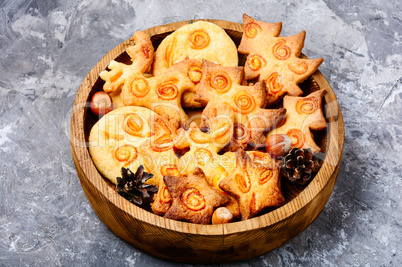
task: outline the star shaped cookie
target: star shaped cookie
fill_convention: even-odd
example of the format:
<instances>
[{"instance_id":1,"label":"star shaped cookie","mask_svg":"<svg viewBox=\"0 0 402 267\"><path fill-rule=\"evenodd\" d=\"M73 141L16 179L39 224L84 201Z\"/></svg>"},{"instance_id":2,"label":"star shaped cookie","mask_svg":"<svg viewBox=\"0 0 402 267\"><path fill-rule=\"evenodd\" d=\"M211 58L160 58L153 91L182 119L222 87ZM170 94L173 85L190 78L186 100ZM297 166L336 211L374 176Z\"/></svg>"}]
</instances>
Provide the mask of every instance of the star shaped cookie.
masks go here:
<instances>
[{"instance_id":1,"label":"star shaped cookie","mask_svg":"<svg viewBox=\"0 0 402 267\"><path fill-rule=\"evenodd\" d=\"M281 27L281 23L268 23L256 20L246 15L243 16L245 29L238 50L240 53L248 55L245 65L245 79L250 80L256 78L266 84L267 90L267 106L271 105L280 100L283 95L287 94L295 96L302 95L303 91L297 85L313 74L323 62L323 58L313 59L299 58L303 47L306 33L303 31L293 36L285 37L278 37Z\"/></svg>"},{"instance_id":2,"label":"star shaped cookie","mask_svg":"<svg viewBox=\"0 0 402 267\"><path fill-rule=\"evenodd\" d=\"M213 124L220 121L216 117L225 115L229 118L233 117L234 133L234 137L229 150L234 151L239 147L246 148L248 144L253 147L259 147L264 144L266 131L277 127L282 121L286 110L282 108L276 109L264 109L266 98L266 89L264 83L259 82L251 86L242 85L243 73L241 67L226 67L206 61L203 61L203 74L197 94L197 101L208 103L202 113L202 120L201 127L214 127Z\"/></svg>"},{"instance_id":3,"label":"star shaped cookie","mask_svg":"<svg viewBox=\"0 0 402 267\"><path fill-rule=\"evenodd\" d=\"M244 150L239 149L235 154L236 160L236 169L231 175L221 180L219 186L222 190L235 197L238 201L240 206L241 220L246 220L259 214L264 209L268 207L277 207L283 205L285 201L280 188L279 169L274 165L262 165L252 161L251 159Z\"/></svg>"},{"instance_id":4,"label":"star shaped cookie","mask_svg":"<svg viewBox=\"0 0 402 267\"><path fill-rule=\"evenodd\" d=\"M152 77L146 77L141 74L135 75L127 79L122 88L121 96L122 100L125 105L135 105L149 108L173 123L177 128L182 127L187 127L188 117L182 108L181 101L183 93L189 90L194 90L202 75L202 64L198 60L188 59L174 64L167 70L159 75Z\"/></svg>"},{"instance_id":5,"label":"star shaped cookie","mask_svg":"<svg viewBox=\"0 0 402 267\"><path fill-rule=\"evenodd\" d=\"M172 200L163 180L163 175L175 175L180 176L181 174L178 169L178 162L179 160L174 149L174 142L176 134L175 129L160 116L156 115L150 124L151 132L152 133L149 139L140 146L138 150L142 157L148 169L155 175L148 181L158 187L158 192L155 194L153 203L151 205L153 212L160 215L164 214L170 206Z\"/></svg>"},{"instance_id":6,"label":"star shaped cookie","mask_svg":"<svg viewBox=\"0 0 402 267\"><path fill-rule=\"evenodd\" d=\"M164 216L166 218L200 224L210 224L213 212L217 208L225 205L230 201L229 197L219 190L209 185L206 180L205 175L200 168L196 168L191 174L186 177L181 177L169 175L164 176L164 181L173 200L170 207Z\"/></svg>"},{"instance_id":7,"label":"star shaped cookie","mask_svg":"<svg viewBox=\"0 0 402 267\"><path fill-rule=\"evenodd\" d=\"M292 141L291 147L304 148L310 148L315 153L321 151L320 147L315 142L311 130L320 130L325 129L327 125L322 109L322 97L327 92L323 89L314 92L305 97L285 96L283 100L283 104L286 109L286 122L280 127L275 129L268 134L268 136L275 134L285 134L289 136Z\"/></svg>"}]
</instances>

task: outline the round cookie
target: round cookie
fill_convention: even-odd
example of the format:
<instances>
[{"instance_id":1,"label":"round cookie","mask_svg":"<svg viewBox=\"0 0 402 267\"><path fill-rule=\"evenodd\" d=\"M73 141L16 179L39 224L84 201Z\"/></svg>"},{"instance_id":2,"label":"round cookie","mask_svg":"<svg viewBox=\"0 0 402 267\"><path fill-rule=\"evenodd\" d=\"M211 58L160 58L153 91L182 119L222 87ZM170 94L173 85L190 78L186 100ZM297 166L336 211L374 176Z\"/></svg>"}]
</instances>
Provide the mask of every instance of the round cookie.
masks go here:
<instances>
[{"instance_id":1,"label":"round cookie","mask_svg":"<svg viewBox=\"0 0 402 267\"><path fill-rule=\"evenodd\" d=\"M238 66L238 58L237 47L227 33L220 27L213 23L203 21L199 21L181 27L165 38L158 47L155 53L155 57L152 69L153 77L163 72L175 63L186 59L196 59L200 61L204 59L225 66ZM182 96L182 105L185 107L200 107L202 105L194 100L195 92L188 91Z\"/></svg>"},{"instance_id":2,"label":"round cookie","mask_svg":"<svg viewBox=\"0 0 402 267\"><path fill-rule=\"evenodd\" d=\"M152 124L160 124L160 120L154 119L160 117L152 111L146 108L134 106L126 106L114 110L105 115L92 127L89 138L89 151L94 163L101 174L115 184L117 184L116 177L122 177L120 172L122 167L129 168L135 171L140 165L144 165L146 171L149 172L152 165L151 159L141 153L141 147L154 136L150 132L155 132L155 128L162 129L166 127Z\"/></svg>"}]
</instances>

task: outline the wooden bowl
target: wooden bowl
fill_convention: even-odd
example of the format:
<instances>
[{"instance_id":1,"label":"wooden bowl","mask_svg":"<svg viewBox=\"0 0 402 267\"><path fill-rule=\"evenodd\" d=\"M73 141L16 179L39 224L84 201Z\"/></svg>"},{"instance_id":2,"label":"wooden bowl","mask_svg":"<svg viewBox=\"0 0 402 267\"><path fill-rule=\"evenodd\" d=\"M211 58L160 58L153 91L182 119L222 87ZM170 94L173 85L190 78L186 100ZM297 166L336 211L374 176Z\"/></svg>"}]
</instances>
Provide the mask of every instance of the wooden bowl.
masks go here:
<instances>
[{"instance_id":1,"label":"wooden bowl","mask_svg":"<svg viewBox=\"0 0 402 267\"><path fill-rule=\"evenodd\" d=\"M306 93L325 88L324 112L329 127L325 130L315 133L316 141L325 152L318 156L323 159L322 167L314 179L306 186L296 186L289 183L283 183L282 187L287 203L283 206L260 216L247 220L221 225L201 225L176 221L163 218L132 204L118 194L114 185L100 175L91 159L88 149L88 138L90 130L98 118L88 111L90 99L95 92L102 90L103 82L99 77L99 73L106 68L111 60L115 59L123 62L129 60L124 49L133 44L133 40L129 39L119 45L102 58L88 74L77 92L71 116L70 139L73 158L81 184L89 201L101 220L118 236L140 250L161 259L189 263L219 263L249 259L266 253L280 246L297 235L310 225L323 209L332 192L338 173L342 155L344 140L344 126L341 112L335 94L321 73L317 71L308 79L300 85ZM155 27L145 30L152 38L155 49L164 37L180 27L194 21L184 21ZM215 23L224 29L238 46L244 29L242 24L219 20L205 20ZM245 57L240 54L240 62L244 64Z\"/></svg>"}]
</instances>

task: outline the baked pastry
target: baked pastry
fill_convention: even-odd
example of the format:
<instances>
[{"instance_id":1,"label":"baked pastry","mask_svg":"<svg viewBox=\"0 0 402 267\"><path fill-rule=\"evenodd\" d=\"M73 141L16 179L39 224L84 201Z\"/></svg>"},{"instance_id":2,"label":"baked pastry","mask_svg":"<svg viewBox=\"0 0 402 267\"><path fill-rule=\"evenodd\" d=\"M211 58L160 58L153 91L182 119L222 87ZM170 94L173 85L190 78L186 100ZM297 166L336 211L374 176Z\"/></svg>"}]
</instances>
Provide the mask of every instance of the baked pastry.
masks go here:
<instances>
[{"instance_id":1,"label":"baked pastry","mask_svg":"<svg viewBox=\"0 0 402 267\"><path fill-rule=\"evenodd\" d=\"M182 128L177 135L175 146L178 150L188 150L184 155L180 157L179 162L178 169L181 174L188 175L197 168L202 169L209 184L220 190L218 186L219 181L230 174L234 168L234 161L231 153L227 153L220 155L217 153L231 140L233 131L231 123L223 124L207 133L201 131L196 123L192 122L188 130L184 131ZM235 218L239 217L240 213L237 201L231 197L230 202L225 205L231 212ZM226 122L222 120L221 122Z\"/></svg>"},{"instance_id":2,"label":"baked pastry","mask_svg":"<svg viewBox=\"0 0 402 267\"><path fill-rule=\"evenodd\" d=\"M165 218L201 224L210 224L211 222L212 215L215 209L224 205L230 201L229 197L219 190L209 185L206 180L203 171L199 168L195 168L193 172L186 177L181 177L169 175L164 176L164 181L173 199L172 204L164 216Z\"/></svg>"},{"instance_id":3,"label":"baked pastry","mask_svg":"<svg viewBox=\"0 0 402 267\"><path fill-rule=\"evenodd\" d=\"M285 96L283 100L283 104L286 109L286 122L280 127L275 129L268 134L268 136L275 134L285 134L289 136L292 142L291 148L297 147L298 148L310 148L315 153L319 152L321 149L315 142L311 130L321 130L327 127L326 121L322 109L322 96L327 92L323 89L314 92L305 97Z\"/></svg>"},{"instance_id":4,"label":"baked pastry","mask_svg":"<svg viewBox=\"0 0 402 267\"><path fill-rule=\"evenodd\" d=\"M152 211L156 214L161 215L165 214L171 204L172 199L163 180L164 175L169 175L182 176L178 169L178 159L173 148L173 138L169 135L161 135L161 137L148 139L146 143L141 146L139 150L142 155L142 157L147 159L147 162L154 176L149 183L155 184L158 188L158 192L155 194L153 202L151 204Z\"/></svg>"},{"instance_id":5,"label":"baked pastry","mask_svg":"<svg viewBox=\"0 0 402 267\"><path fill-rule=\"evenodd\" d=\"M134 35L133 38L135 45L126 48L126 53L130 56L132 63L129 65L112 60L107 68L110 70L105 70L100 73L100 78L105 81L103 88L105 92L109 93L112 97L114 108L124 106L120 96L122 86L135 75L139 75L147 72L150 70L154 57L154 48L149 35L141 31L137 31Z\"/></svg>"},{"instance_id":6,"label":"baked pastry","mask_svg":"<svg viewBox=\"0 0 402 267\"><path fill-rule=\"evenodd\" d=\"M241 85L242 81L242 68L238 67L226 67L206 61L203 61L203 74L197 94L197 101L207 103L202 113L203 119L200 127L214 127L213 123L221 121L216 119L218 115L222 117L224 113L227 118L234 118L233 122L234 130L234 138L231 143L229 150L234 151L239 147L244 149L249 145L255 148L263 145L265 140L265 133L269 130L279 125L284 118L285 109L281 108L277 109L264 109L266 98L266 92L264 83L259 82L251 86Z\"/></svg>"},{"instance_id":7,"label":"baked pastry","mask_svg":"<svg viewBox=\"0 0 402 267\"><path fill-rule=\"evenodd\" d=\"M122 100L125 105L135 105L147 107L173 123L177 128L182 127L187 127L188 117L181 106L181 97L184 92L190 90L195 87L196 83L200 81L202 75L201 71L202 63L194 59L192 60L185 60L172 65L169 69L157 76L147 78L141 74L130 77L123 86L121 94Z\"/></svg>"},{"instance_id":8,"label":"baked pastry","mask_svg":"<svg viewBox=\"0 0 402 267\"><path fill-rule=\"evenodd\" d=\"M277 207L283 205L285 201L280 188L279 169L276 165L263 165L253 162L244 150L240 149L236 152L236 169L231 175L221 180L219 186L222 190L235 197L238 201L240 206L241 220L245 220L255 216L260 213L264 209L270 207Z\"/></svg>"},{"instance_id":9,"label":"baked pastry","mask_svg":"<svg viewBox=\"0 0 402 267\"><path fill-rule=\"evenodd\" d=\"M243 16L245 29L238 50L240 53L248 55L245 65L245 80L257 79L266 83L267 91L267 106L271 105L279 101L284 94L296 96L302 95L303 91L297 85L313 74L324 60L322 58L314 59L299 58L302 49L304 45L305 30L296 35L287 37L279 37L281 29L281 23L268 23L256 20L245 14Z\"/></svg>"},{"instance_id":10,"label":"baked pastry","mask_svg":"<svg viewBox=\"0 0 402 267\"><path fill-rule=\"evenodd\" d=\"M173 148L173 143L175 132L164 119L147 108L134 106L126 106L113 110L104 116L92 127L89 138L89 151L94 163L101 174L115 184L118 184L116 179L119 175L122 167L128 168L135 171L140 165L144 166L146 172L153 174L153 177L146 182L155 185L159 188L152 205L153 211L158 214L164 214L172 201L163 183L163 175L169 174L174 175L181 175L177 170L178 159Z\"/></svg>"},{"instance_id":11,"label":"baked pastry","mask_svg":"<svg viewBox=\"0 0 402 267\"><path fill-rule=\"evenodd\" d=\"M238 66L238 57L237 48L232 40L222 28L213 23L202 21L198 21L193 23L182 26L164 39L158 47L155 53L155 60L153 64L152 71L153 76L157 76L163 73L174 64L185 59L196 59L201 62L204 59L226 66ZM200 107L203 105L194 100L195 96L195 90L193 89L184 93L182 97L182 107Z\"/></svg>"},{"instance_id":12,"label":"baked pastry","mask_svg":"<svg viewBox=\"0 0 402 267\"><path fill-rule=\"evenodd\" d=\"M140 107L126 106L112 111L102 117L92 128L89 137L89 151L95 165L101 174L115 184L117 184L116 177L120 176L120 171L122 167L133 169L137 169L139 165L143 165L149 173L148 164L145 164L144 159L138 151L139 147L145 143L151 136L151 127L152 117L156 115L155 113L148 109Z\"/></svg>"}]
</instances>

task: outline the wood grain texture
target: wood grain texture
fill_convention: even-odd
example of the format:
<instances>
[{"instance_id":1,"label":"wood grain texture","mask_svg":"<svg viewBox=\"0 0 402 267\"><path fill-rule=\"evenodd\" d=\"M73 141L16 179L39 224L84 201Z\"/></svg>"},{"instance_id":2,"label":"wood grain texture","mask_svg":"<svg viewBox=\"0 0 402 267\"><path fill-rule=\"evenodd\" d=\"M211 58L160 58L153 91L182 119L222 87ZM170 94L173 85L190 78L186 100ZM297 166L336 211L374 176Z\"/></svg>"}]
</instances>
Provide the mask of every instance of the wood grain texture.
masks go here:
<instances>
[{"instance_id":1,"label":"wood grain texture","mask_svg":"<svg viewBox=\"0 0 402 267\"><path fill-rule=\"evenodd\" d=\"M287 203L283 206L258 217L244 221L221 225L200 225L175 221L158 216L133 205L117 194L114 186L100 175L92 161L88 151L87 142L90 129L98 119L89 110L89 101L94 93L102 89L103 83L98 74L106 68L112 59L120 58L124 61L125 48L134 43L130 38L112 50L94 66L82 83L77 92L71 117L70 138L73 158L81 184L88 199L100 219L118 236L138 249L158 258L173 261L191 263L219 263L249 259L266 253L280 246L294 237L310 225L323 209L333 190L341 162L344 138L344 129L343 118L335 94L322 74L318 71L300 85L305 91L314 91L323 88L327 90L324 105L328 128L324 131L317 133L317 141L325 153L322 154L323 164L319 172L308 186L300 187L284 183L283 188ZM178 28L194 21L184 21L151 28L145 31L151 36L156 48L164 37ZM241 39L243 28L242 24L219 20L207 20L224 28L238 46ZM245 58L242 54L239 62L244 62Z\"/></svg>"}]
</instances>

